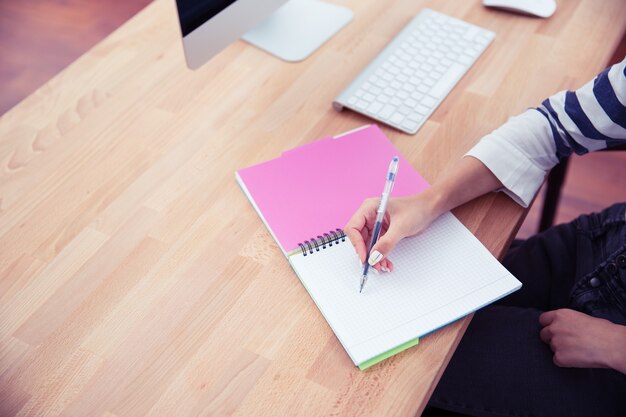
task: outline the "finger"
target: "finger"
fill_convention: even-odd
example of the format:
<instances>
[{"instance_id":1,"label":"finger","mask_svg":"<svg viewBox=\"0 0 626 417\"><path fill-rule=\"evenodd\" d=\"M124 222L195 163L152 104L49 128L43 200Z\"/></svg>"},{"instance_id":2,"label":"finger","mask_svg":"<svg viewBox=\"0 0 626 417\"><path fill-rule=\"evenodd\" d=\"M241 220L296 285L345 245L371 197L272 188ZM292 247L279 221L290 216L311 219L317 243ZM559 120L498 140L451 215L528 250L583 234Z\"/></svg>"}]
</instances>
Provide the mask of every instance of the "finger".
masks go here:
<instances>
[{"instance_id":1,"label":"finger","mask_svg":"<svg viewBox=\"0 0 626 417\"><path fill-rule=\"evenodd\" d=\"M377 203L372 199L367 199L363 203L350 219L344 228L344 231L352 243L358 256L362 263L366 262L367 252L367 246L369 243L371 232L371 228L376 216Z\"/></svg>"},{"instance_id":2,"label":"finger","mask_svg":"<svg viewBox=\"0 0 626 417\"><path fill-rule=\"evenodd\" d=\"M393 249L403 236L396 231L392 226L378 241L373 247L369 257L368 261L371 265L375 265L379 262L383 260Z\"/></svg>"},{"instance_id":3,"label":"finger","mask_svg":"<svg viewBox=\"0 0 626 417\"><path fill-rule=\"evenodd\" d=\"M393 268L394 268L393 262L390 261L389 258L384 258L387 259L387 269L389 269L389 272L393 272Z\"/></svg>"},{"instance_id":4,"label":"finger","mask_svg":"<svg viewBox=\"0 0 626 417\"><path fill-rule=\"evenodd\" d=\"M388 259L390 258L384 258L383 260L378 263L379 266L380 264L382 272L391 272L393 269L393 263Z\"/></svg>"},{"instance_id":5,"label":"finger","mask_svg":"<svg viewBox=\"0 0 626 417\"><path fill-rule=\"evenodd\" d=\"M388 258L384 258L379 262L372 266L370 267L382 273L391 272L391 268L393 268L393 266L391 262Z\"/></svg>"},{"instance_id":6,"label":"finger","mask_svg":"<svg viewBox=\"0 0 626 417\"><path fill-rule=\"evenodd\" d=\"M368 246L371 239L371 233L368 227L364 227L360 232L363 239L363 241L366 247Z\"/></svg>"},{"instance_id":7,"label":"finger","mask_svg":"<svg viewBox=\"0 0 626 417\"><path fill-rule=\"evenodd\" d=\"M549 344L550 344L553 334L552 335L552 330L550 326L546 326L541 330L539 334L540 338L544 343Z\"/></svg>"},{"instance_id":8,"label":"finger","mask_svg":"<svg viewBox=\"0 0 626 417\"><path fill-rule=\"evenodd\" d=\"M539 318L539 323L543 326L547 326L553 322L556 314L556 311L547 311L549 312L542 313Z\"/></svg>"},{"instance_id":9,"label":"finger","mask_svg":"<svg viewBox=\"0 0 626 417\"><path fill-rule=\"evenodd\" d=\"M344 231L346 235L350 240L356 251L358 256L362 263L365 262L366 254L366 244L364 238L362 234L365 228L366 218L361 212L357 212L344 227Z\"/></svg>"},{"instance_id":10,"label":"finger","mask_svg":"<svg viewBox=\"0 0 626 417\"><path fill-rule=\"evenodd\" d=\"M389 271L388 266L389 262L387 258L384 258L384 259L377 264L377 265L381 267L381 269L383 272L387 272Z\"/></svg>"}]
</instances>

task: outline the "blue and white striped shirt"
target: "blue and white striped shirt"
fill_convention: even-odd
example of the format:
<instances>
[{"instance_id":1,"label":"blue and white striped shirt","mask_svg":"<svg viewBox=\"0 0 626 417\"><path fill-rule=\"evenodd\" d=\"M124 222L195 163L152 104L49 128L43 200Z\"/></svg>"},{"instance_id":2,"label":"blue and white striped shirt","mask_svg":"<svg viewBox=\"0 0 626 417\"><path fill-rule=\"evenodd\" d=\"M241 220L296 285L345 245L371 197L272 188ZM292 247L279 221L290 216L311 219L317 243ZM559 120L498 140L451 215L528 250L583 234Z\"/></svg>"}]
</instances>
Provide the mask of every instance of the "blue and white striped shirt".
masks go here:
<instances>
[{"instance_id":1,"label":"blue and white striped shirt","mask_svg":"<svg viewBox=\"0 0 626 417\"><path fill-rule=\"evenodd\" d=\"M591 81L576 91L562 91L545 100L539 107L530 109L518 116L512 118L499 128L484 138L466 154L478 159L486 165L504 185L504 191L520 204L527 207L542 184L547 173L563 158L573 153L580 154L626 143L626 58L623 61L608 68Z\"/></svg>"}]
</instances>

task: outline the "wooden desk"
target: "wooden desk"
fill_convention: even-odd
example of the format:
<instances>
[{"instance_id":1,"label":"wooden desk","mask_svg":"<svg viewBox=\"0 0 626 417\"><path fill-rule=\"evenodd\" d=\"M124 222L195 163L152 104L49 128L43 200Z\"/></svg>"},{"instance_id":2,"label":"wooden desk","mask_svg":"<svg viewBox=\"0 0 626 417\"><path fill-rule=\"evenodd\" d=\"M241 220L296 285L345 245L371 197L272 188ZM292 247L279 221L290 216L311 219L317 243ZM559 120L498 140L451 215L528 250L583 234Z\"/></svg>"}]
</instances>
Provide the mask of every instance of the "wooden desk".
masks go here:
<instances>
[{"instance_id":1,"label":"wooden desk","mask_svg":"<svg viewBox=\"0 0 626 417\"><path fill-rule=\"evenodd\" d=\"M422 409L470 319L461 320L423 339L420 345L364 372L355 368L234 181L234 170L277 156L282 150L367 123L367 119L351 112L337 113L330 108L332 99L422 7L427 6L494 30L496 40L415 137L383 128L399 149L430 182L451 167L481 136L558 89L579 86L602 69L623 33L623 1L561 0L555 17L545 20L487 10L477 1L358 0L342 1L355 11L355 20L312 57L299 64L287 64L239 41L196 72L185 69L173 1L158 0L0 119L0 415L71 415L76 416L297 415L414 416ZM525 212L502 195L490 195L458 209L457 215L495 255L502 255Z\"/></svg>"}]
</instances>

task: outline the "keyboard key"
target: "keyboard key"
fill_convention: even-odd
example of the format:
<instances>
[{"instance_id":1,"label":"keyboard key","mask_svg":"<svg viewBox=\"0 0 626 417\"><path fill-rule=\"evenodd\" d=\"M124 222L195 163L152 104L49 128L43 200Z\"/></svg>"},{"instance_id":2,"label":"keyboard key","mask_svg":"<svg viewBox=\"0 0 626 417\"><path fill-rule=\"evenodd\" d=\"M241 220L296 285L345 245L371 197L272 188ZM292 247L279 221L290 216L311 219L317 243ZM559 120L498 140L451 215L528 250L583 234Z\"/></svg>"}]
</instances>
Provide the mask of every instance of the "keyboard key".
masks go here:
<instances>
[{"instance_id":1,"label":"keyboard key","mask_svg":"<svg viewBox=\"0 0 626 417\"><path fill-rule=\"evenodd\" d=\"M491 39L491 38L487 36L482 35L474 39L474 41L483 46L487 44L488 44Z\"/></svg>"},{"instance_id":2,"label":"keyboard key","mask_svg":"<svg viewBox=\"0 0 626 417\"><path fill-rule=\"evenodd\" d=\"M400 91L399 93L398 91L397 97L402 100L406 100L409 96L409 93L406 91Z\"/></svg>"},{"instance_id":3,"label":"keyboard key","mask_svg":"<svg viewBox=\"0 0 626 417\"><path fill-rule=\"evenodd\" d=\"M425 96L421 101L422 104L429 107L434 107L437 102L438 101L429 96Z\"/></svg>"},{"instance_id":4,"label":"keyboard key","mask_svg":"<svg viewBox=\"0 0 626 417\"><path fill-rule=\"evenodd\" d=\"M389 119L391 115L395 112L396 107L391 105L385 105L382 110L378 113L378 116L384 119Z\"/></svg>"},{"instance_id":5,"label":"keyboard key","mask_svg":"<svg viewBox=\"0 0 626 417\"><path fill-rule=\"evenodd\" d=\"M407 118L417 123L421 122L424 118L423 116L417 113L411 113Z\"/></svg>"},{"instance_id":6,"label":"keyboard key","mask_svg":"<svg viewBox=\"0 0 626 417\"><path fill-rule=\"evenodd\" d=\"M360 110L364 110L368 107L369 103L363 100L358 100L356 104L356 107Z\"/></svg>"},{"instance_id":7,"label":"keyboard key","mask_svg":"<svg viewBox=\"0 0 626 417\"><path fill-rule=\"evenodd\" d=\"M468 56L468 55L463 54L458 58L458 62L468 65L473 61L473 58Z\"/></svg>"},{"instance_id":8,"label":"keyboard key","mask_svg":"<svg viewBox=\"0 0 626 417\"><path fill-rule=\"evenodd\" d=\"M368 106L367 111L375 115L376 114L382 109L383 105L384 104L377 101L376 101L374 102L373 102Z\"/></svg>"},{"instance_id":9,"label":"keyboard key","mask_svg":"<svg viewBox=\"0 0 626 417\"><path fill-rule=\"evenodd\" d=\"M454 82L461 76L465 73L465 67L459 64L454 63L444 75L430 91L429 94L437 98L443 98L444 94L449 90Z\"/></svg>"},{"instance_id":10,"label":"keyboard key","mask_svg":"<svg viewBox=\"0 0 626 417\"><path fill-rule=\"evenodd\" d=\"M418 105L415 109L416 112L422 115L426 115L429 113L430 109L430 107L427 107L423 105Z\"/></svg>"},{"instance_id":11,"label":"keyboard key","mask_svg":"<svg viewBox=\"0 0 626 417\"><path fill-rule=\"evenodd\" d=\"M399 113L405 116L409 114L411 111L411 109L409 107L405 106L400 106L397 111Z\"/></svg>"},{"instance_id":12,"label":"keyboard key","mask_svg":"<svg viewBox=\"0 0 626 417\"><path fill-rule=\"evenodd\" d=\"M376 84L376 86L382 89L386 88L388 86L389 82L385 80L381 79L379 79Z\"/></svg>"},{"instance_id":13,"label":"keyboard key","mask_svg":"<svg viewBox=\"0 0 626 417\"><path fill-rule=\"evenodd\" d=\"M405 105L411 108L414 108L418 103L417 101L411 98L406 98L404 102Z\"/></svg>"},{"instance_id":14,"label":"keyboard key","mask_svg":"<svg viewBox=\"0 0 626 417\"><path fill-rule=\"evenodd\" d=\"M374 101L375 100L375 96L369 92L363 95L363 100L370 102Z\"/></svg>"},{"instance_id":15,"label":"keyboard key","mask_svg":"<svg viewBox=\"0 0 626 417\"><path fill-rule=\"evenodd\" d=\"M410 131L414 131L417 127L417 123L414 122L409 120L405 120L402 124L403 125L401 126Z\"/></svg>"},{"instance_id":16,"label":"keyboard key","mask_svg":"<svg viewBox=\"0 0 626 417\"><path fill-rule=\"evenodd\" d=\"M469 26L467 30L463 35L464 38L471 41L478 33L480 29L474 26Z\"/></svg>"},{"instance_id":17,"label":"keyboard key","mask_svg":"<svg viewBox=\"0 0 626 417\"><path fill-rule=\"evenodd\" d=\"M403 115L399 113L395 113L391 116L390 121L393 123L398 125L405 119L404 115Z\"/></svg>"}]
</instances>

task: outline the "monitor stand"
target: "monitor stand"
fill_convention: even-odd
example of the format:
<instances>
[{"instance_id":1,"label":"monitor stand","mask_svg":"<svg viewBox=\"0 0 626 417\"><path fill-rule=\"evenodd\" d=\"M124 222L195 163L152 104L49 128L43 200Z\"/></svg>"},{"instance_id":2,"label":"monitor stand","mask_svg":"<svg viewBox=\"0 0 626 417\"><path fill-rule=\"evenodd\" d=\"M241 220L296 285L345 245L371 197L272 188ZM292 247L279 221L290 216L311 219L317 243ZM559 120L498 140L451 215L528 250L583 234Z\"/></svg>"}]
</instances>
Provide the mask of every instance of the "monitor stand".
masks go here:
<instances>
[{"instance_id":1,"label":"monitor stand","mask_svg":"<svg viewBox=\"0 0 626 417\"><path fill-rule=\"evenodd\" d=\"M351 20L353 15L352 11L344 7L315 0L290 0L257 26L242 36L245 41L285 61L294 62L304 60L325 42L329 39Z\"/></svg>"}]
</instances>

